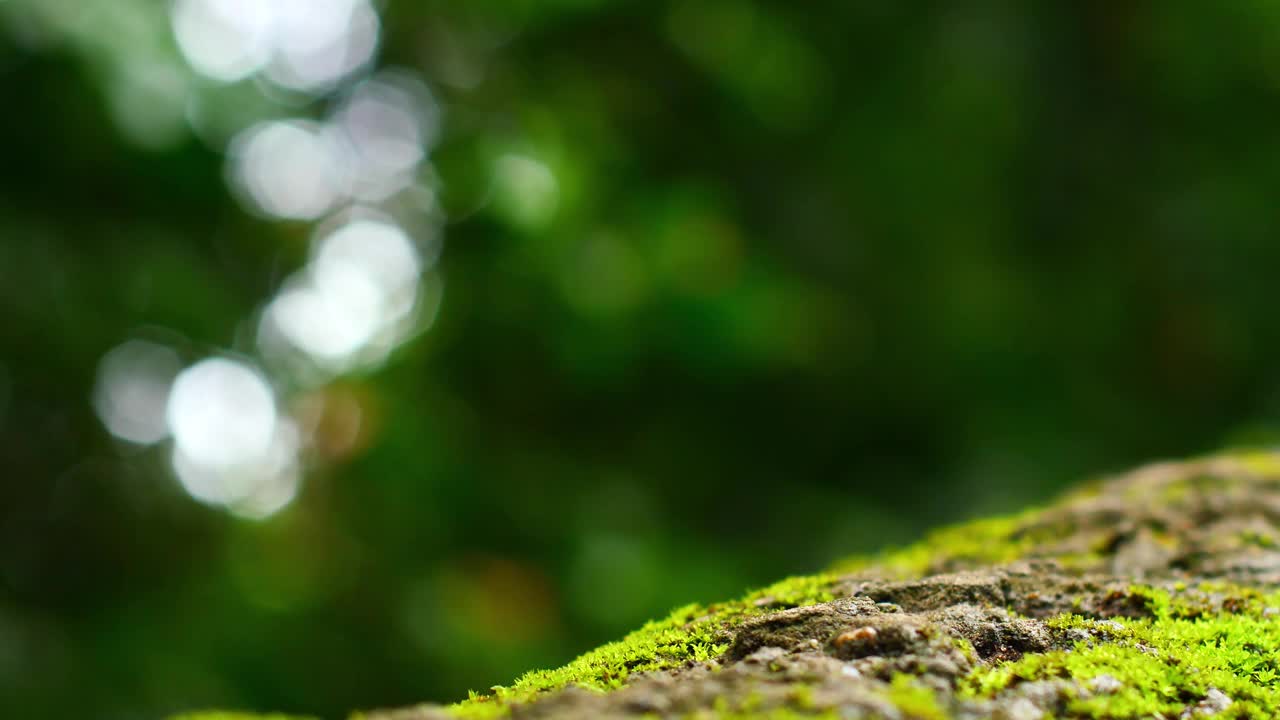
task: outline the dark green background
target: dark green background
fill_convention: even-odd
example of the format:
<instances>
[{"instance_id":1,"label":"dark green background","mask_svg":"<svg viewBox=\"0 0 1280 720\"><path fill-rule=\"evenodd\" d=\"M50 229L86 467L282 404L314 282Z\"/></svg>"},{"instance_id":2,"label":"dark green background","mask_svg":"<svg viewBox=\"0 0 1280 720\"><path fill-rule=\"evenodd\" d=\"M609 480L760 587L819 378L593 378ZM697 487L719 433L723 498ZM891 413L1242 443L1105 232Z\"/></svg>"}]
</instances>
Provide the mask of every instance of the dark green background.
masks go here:
<instances>
[{"instance_id":1,"label":"dark green background","mask_svg":"<svg viewBox=\"0 0 1280 720\"><path fill-rule=\"evenodd\" d=\"M34 717L148 718L179 709L214 706L340 715L353 708L456 699L534 667L557 664L679 603L714 600L858 551L907 541L929 526L1042 501L1077 478L1149 459L1268 439L1280 413L1278 278L1280 259L1280 5L1263 2L679 2L398 0L386 5L382 63L419 70L446 106L444 137L431 155L449 218L439 270L447 285L437 323L378 370L334 386L372 418L365 447L314 470L295 505L265 522L238 520L190 501L166 472L164 451L125 451L102 429L88 401L100 356L129 337L163 338L193 360L220 348L246 349L246 320L304 255L308 226L254 219L226 191L220 154L192 138L158 151L125 140L107 113L102 68L83 42L21 42L26 3L8 9L0 44L0 708ZM545 159L561 184L555 213L529 220L489 191L495 158L514 149ZM451 82L461 58L484 68L476 84Z\"/></svg>"}]
</instances>

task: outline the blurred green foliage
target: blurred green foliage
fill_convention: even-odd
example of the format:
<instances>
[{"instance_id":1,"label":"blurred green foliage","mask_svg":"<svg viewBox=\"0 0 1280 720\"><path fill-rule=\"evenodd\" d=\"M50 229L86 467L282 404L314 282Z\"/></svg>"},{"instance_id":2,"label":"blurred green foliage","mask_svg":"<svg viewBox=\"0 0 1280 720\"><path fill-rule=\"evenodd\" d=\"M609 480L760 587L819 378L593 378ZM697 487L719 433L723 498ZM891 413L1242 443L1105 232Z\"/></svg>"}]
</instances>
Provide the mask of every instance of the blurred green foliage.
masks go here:
<instances>
[{"instance_id":1,"label":"blurred green foliage","mask_svg":"<svg viewBox=\"0 0 1280 720\"><path fill-rule=\"evenodd\" d=\"M92 3L0 1L0 132L6 151L0 182L0 704L4 716L134 718L212 706L335 716L353 708L449 699L555 664L687 601L712 601L860 550L905 541L930 525L1040 500L1083 474L1240 441L1269 442L1280 408L1280 325L1275 319L1280 219L1280 6L1263 3L962 3L531 0L385 2L382 63L420 71L446 107L444 134L430 159L448 221L439 269L447 288L435 324L376 371L345 379L322 392L360 407L360 441L314 469L295 504L266 522L241 521L193 503L167 473L164 452L122 449L101 427L88 401L100 357L127 337L159 338L194 360L220 348L251 350L255 309L304 257L309 227L254 218L225 189L220 151L185 128L181 110L138 101L126 81L138 67L177 59L161 3L121 2L106 14ZM284 113L243 84L197 88L208 118Z\"/></svg>"}]
</instances>

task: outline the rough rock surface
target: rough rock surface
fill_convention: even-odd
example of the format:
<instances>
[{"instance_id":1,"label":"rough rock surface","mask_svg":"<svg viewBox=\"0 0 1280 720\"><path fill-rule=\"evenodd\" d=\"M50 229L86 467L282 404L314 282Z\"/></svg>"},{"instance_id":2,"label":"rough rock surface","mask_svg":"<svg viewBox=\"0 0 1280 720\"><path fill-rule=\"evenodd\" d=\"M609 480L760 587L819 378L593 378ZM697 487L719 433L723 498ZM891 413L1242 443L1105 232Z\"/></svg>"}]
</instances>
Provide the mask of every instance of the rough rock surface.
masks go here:
<instances>
[{"instance_id":1,"label":"rough rock surface","mask_svg":"<svg viewBox=\"0 0 1280 720\"><path fill-rule=\"evenodd\" d=\"M846 563L827 574L785 581L738 602L683 610L560 670L531 673L510 687L451 707L429 706L367 714L367 720L430 720L454 717L568 718L798 718L962 719L1276 717L1280 698L1280 455L1256 453L1154 465L1080 489L1049 508L943 530L911 548Z\"/></svg>"}]
</instances>

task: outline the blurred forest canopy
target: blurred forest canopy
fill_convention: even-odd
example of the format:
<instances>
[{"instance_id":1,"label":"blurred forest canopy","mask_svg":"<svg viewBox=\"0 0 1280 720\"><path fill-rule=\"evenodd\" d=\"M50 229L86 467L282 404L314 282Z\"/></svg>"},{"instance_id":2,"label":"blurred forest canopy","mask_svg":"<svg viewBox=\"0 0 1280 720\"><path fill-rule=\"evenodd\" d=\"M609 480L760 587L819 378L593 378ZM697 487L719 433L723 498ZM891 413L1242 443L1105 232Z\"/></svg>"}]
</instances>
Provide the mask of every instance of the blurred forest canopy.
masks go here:
<instances>
[{"instance_id":1,"label":"blurred forest canopy","mask_svg":"<svg viewBox=\"0 0 1280 720\"><path fill-rule=\"evenodd\" d=\"M137 718L212 705L336 715L353 708L446 700L564 660L682 602L721 598L853 552L905 541L927 526L1041 500L1080 475L1229 444L1270 442L1280 413L1275 277L1280 265L1280 5L1264 3L945 3L560 0L258 2L248 0L0 0L0 79L6 159L0 182L0 715ZM274 474L219 459L209 437L254 446ZM397 285L350 284L357 266ZM350 291L326 301L330 280Z\"/></svg>"}]
</instances>

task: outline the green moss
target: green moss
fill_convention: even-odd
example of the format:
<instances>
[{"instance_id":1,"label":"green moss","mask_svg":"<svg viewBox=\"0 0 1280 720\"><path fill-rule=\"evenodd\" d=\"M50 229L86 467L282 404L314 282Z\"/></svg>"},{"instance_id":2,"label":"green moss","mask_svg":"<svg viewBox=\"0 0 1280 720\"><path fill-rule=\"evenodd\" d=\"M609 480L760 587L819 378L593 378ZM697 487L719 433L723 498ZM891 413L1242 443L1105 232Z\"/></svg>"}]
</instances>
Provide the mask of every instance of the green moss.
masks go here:
<instances>
[{"instance_id":1,"label":"green moss","mask_svg":"<svg viewBox=\"0 0 1280 720\"><path fill-rule=\"evenodd\" d=\"M978 662L978 656L972 644L966 639L957 637L953 639L952 644L969 662L974 663Z\"/></svg>"},{"instance_id":2,"label":"green moss","mask_svg":"<svg viewBox=\"0 0 1280 720\"><path fill-rule=\"evenodd\" d=\"M1270 549L1276 546L1276 539L1273 534L1264 531L1246 530L1241 533L1240 538L1241 542L1247 545L1251 545L1265 549Z\"/></svg>"},{"instance_id":3,"label":"green moss","mask_svg":"<svg viewBox=\"0 0 1280 720\"><path fill-rule=\"evenodd\" d=\"M803 684L798 684L789 691L787 699L790 705L798 709L810 711L814 710L816 706L813 695L813 690L811 686Z\"/></svg>"},{"instance_id":4,"label":"green moss","mask_svg":"<svg viewBox=\"0 0 1280 720\"><path fill-rule=\"evenodd\" d=\"M1260 477L1280 477L1280 455L1272 450L1251 450L1253 451L1236 452L1231 455L1233 460L1249 472Z\"/></svg>"},{"instance_id":5,"label":"green moss","mask_svg":"<svg viewBox=\"0 0 1280 720\"><path fill-rule=\"evenodd\" d=\"M1268 594L1223 583L1205 583L1194 587L1176 586L1172 591L1136 585L1121 594L1125 604L1143 613L1143 618L1096 619L1069 613L1047 621L1053 634L1068 647L999 664L980 665L961 681L958 695L963 699L993 698L1023 682L1059 679L1077 681L1081 688L1068 697L1065 716L1120 720L1177 715L1216 688L1235 701L1219 718L1275 717L1280 711L1280 623L1271 608L1280 607L1280 592ZM632 673L680 665L724 651L721 628L781 603L809 604L827 599L831 580L794 579L752 594L738 602L709 607L690 606L556 670L527 674L510 688L500 688L491 696L477 696L450 709L455 717L482 720L505 716L511 705L571 683L602 690L620 686ZM739 720L747 718L790 720L802 717L837 717L834 713L815 715L811 688L801 685L792 690L787 708L762 711L748 698L688 717L700 720ZM943 720L949 715L935 693L911 674L894 675L885 698L912 720ZM196 713L171 720L290 720L282 716L255 716L237 713ZM1090 680L1105 675L1119 682L1110 693L1088 692Z\"/></svg>"},{"instance_id":6,"label":"green moss","mask_svg":"<svg viewBox=\"0 0 1280 720\"><path fill-rule=\"evenodd\" d=\"M880 578L912 578L959 566L970 566L1009 562L1025 556L1045 540L1042 533L1028 532L1023 529L1041 513L1037 510L1030 510L1013 516L973 521L931 532L922 541L900 549L887 551L875 556L856 556L837 563L832 570L836 573L853 573L874 570Z\"/></svg>"},{"instance_id":7,"label":"green moss","mask_svg":"<svg viewBox=\"0 0 1280 720\"><path fill-rule=\"evenodd\" d=\"M1106 599L1108 605L1140 618L1099 620L1068 613L1049 622L1061 649L996 664L978 663L958 688L963 698L992 698L1023 682L1056 678L1082 681L1065 711L1070 717L1125 718L1176 716L1215 687L1236 701L1220 718L1280 716L1280 620L1269 617L1280 604L1280 594L1269 595L1220 582L1174 586L1173 592L1137 585ZM634 675L712 661L726 652L734 628L753 615L833 600L836 586L851 573L878 579L910 579L932 574L1002 564L1028 557L1052 557L1062 567L1096 567L1113 549L1114 533L1107 527L1077 527L1082 519L1069 513L1032 509L1009 517L981 520L935 531L909 547L838 562L829 573L788 579L728 603L685 606L615 642L589 652L561 668L527 673L510 686L471 698L448 709L457 718L488 720L509 715L511 707L570 685L605 692L624 686ZM1280 454L1222 456L1177 466L1157 466L1144 472L1186 474L1166 483L1155 499L1175 506L1201 494L1219 492L1237 476L1280 477ZM936 720L948 717L935 692L910 675L894 676L885 698L911 719ZM811 689L798 685L784 710L770 710L762 716L781 720L808 715L814 708ZM761 717L748 702L735 702L690 718ZM1273 551L1278 540L1270 533L1245 530L1234 541ZM1089 692L1088 680L1107 674L1120 682L1112 693ZM1146 527L1154 541L1172 546L1179 540L1160 524ZM1063 505L1099 493L1105 485L1096 482L1064 498ZM248 720L252 716L210 714L187 716L173 720ZM1149 484L1135 483L1120 490L1148 502ZM1078 614L1095 605L1078 595L1071 605ZM957 640L967 658L977 660L972 646Z\"/></svg>"},{"instance_id":8,"label":"green moss","mask_svg":"<svg viewBox=\"0 0 1280 720\"><path fill-rule=\"evenodd\" d=\"M1064 519L1051 522L1044 508L1032 508L1009 516L977 520L935 530L916 543L877 554L853 556L835 564L830 571L837 574L873 573L880 579L911 579L930 574L1006 563L1024 558L1046 556L1045 549L1081 531ZM1184 463L1189 468L1201 463L1208 467L1163 486L1159 500L1167 504L1176 504L1195 493L1210 493L1235 481L1233 474L1244 473L1255 476L1280 479L1280 452L1242 452L1201 458ZM1084 551L1055 553L1051 556L1067 569L1095 567L1105 556L1112 537L1108 532L1099 532L1094 547ZM1106 486L1106 479L1097 479L1083 484L1060 498L1052 507L1064 506L1099 494ZM1260 533L1242 537L1242 541L1270 549L1278 542L1274 537ZM1135 483L1130 500L1149 502L1148 487ZM1152 534L1156 541L1168 547L1177 546L1177 539L1158 529Z\"/></svg>"},{"instance_id":9,"label":"green moss","mask_svg":"<svg viewBox=\"0 0 1280 720\"><path fill-rule=\"evenodd\" d=\"M887 695L887 698L892 705L902 712L903 716L911 720L946 720L948 714L939 703L935 693L920 682L914 675L898 674L892 678Z\"/></svg>"},{"instance_id":10,"label":"green moss","mask_svg":"<svg viewBox=\"0 0 1280 720\"><path fill-rule=\"evenodd\" d=\"M497 700L491 696L481 696L473 694L469 700L449 707L447 710L452 716L461 720L492 720L505 717L510 714L510 706ZM360 720L358 717L351 720Z\"/></svg>"},{"instance_id":11,"label":"green moss","mask_svg":"<svg viewBox=\"0 0 1280 720\"><path fill-rule=\"evenodd\" d=\"M834 575L821 574L787 579L749 594L740 600L706 606L690 605L679 609L663 620L651 622L620 640L600 647L557 669L528 672L509 687L497 686L491 695L475 696L449 709L459 718L489 718L504 715L509 704L525 702L540 694L553 691L572 685L603 691L620 688L632 674L662 670L715 659L727 649L729 638L725 631L750 616L782 609L830 601L835 597L830 590L836 579Z\"/></svg>"},{"instance_id":12,"label":"green moss","mask_svg":"<svg viewBox=\"0 0 1280 720\"><path fill-rule=\"evenodd\" d=\"M950 569L1004 563L1024 557L1046 542L1071 532L1072 528L1036 525L1042 511L1033 508L1009 517L979 520L934 531L916 544L876 555L851 558L835 565L829 572L784 580L736 601L706 606L692 605L679 609L663 620L651 622L622 639L594 650L557 669L528 672L509 687L495 687L492 694L474 697L450 708L457 717L487 718L503 715L507 706L528 701L538 695L574 685L606 692L623 686L633 674L673 668L689 663L713 660L727 649L727 631L751 615L834 600L832 589L841 576L859 572L873 572L879 578L912 578Z\"/></svg>"},{"instance_id":13,"label":"green moss","mask_svg":"<svg viewBox=\"0 0 1280 720\"><path fill-rule=\"evenodd\" d=\"M1078 680L1086 687L1091 679L1107 674L1120 682L1116 691L1105 694L1081 693L1069 702L1067 710L1070 716L1119 719L1175 716L1216 688L1235 701L1221 717L1274 717L1280 710L1280 625L1265 609L1280 604L1280 593L1266 596L1249 589L1218 586L1210 593L1200 590L1172 595L1162 590L1136 587L1129 591L1144 600L1151 616L1138 619L1093 620L1070 614L1050 621L1051 628L1063 637L1081 636L1068 649L1024 656L1019 661L978 668L963 681L962 696L989 698L1021 682L1062 678Z\"/></svg>"}]
</instances>

